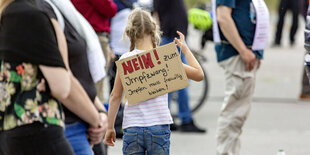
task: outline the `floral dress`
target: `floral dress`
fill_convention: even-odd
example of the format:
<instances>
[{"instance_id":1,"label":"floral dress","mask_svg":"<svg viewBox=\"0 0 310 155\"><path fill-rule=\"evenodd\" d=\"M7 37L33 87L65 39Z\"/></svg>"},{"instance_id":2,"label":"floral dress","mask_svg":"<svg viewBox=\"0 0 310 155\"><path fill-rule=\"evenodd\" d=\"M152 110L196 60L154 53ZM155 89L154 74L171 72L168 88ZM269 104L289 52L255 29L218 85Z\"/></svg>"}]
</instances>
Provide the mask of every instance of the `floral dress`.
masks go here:
<instances>
[{"instance_id":1,"label":"floral dress","mask_svg":"<svg viewBox=\"0 0 310 155\"><path fill-rule=\"evenodd\" d=\"M19 64L15 63L10 63L2 61L0 65L0 132L5 130L9 130L22 125L30 124L34 122L40 122L44 124L57 125L64 127L64 116L61 105L56 99L52 97L46 81L43 76L38 66L27 63L23 63Z\"/></svg>"}]
</instances>

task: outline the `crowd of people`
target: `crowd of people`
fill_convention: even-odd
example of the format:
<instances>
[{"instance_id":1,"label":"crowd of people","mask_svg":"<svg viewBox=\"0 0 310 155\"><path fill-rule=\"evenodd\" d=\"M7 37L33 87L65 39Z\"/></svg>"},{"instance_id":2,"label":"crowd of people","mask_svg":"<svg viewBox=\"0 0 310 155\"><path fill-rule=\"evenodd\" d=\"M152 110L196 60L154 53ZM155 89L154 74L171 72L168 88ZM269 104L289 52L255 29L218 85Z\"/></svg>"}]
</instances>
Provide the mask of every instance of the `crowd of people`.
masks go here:
<instances>
[{"instance_id":1,"label":"crowd of people","mask_svg":"<svg viewBox=\"0 0 310 155\"><path fill-rule=\"evenodd\" d=\"M145 4L138 0L0 0L0 149L0 155L19 155L23 154L40 155L74 155L107 155L108 145L113 147L116 137L123 137L123 154L170 154L170 138L171 130L178 130L182 132L206 133L206 129L202 129L196 126L189 106L190 102L187 87L178 91L178 116L181 121L180 125L175 124L169 109L171 97L169 93L130 106L127 101L123 104L123 86L115 62L174 41L181 55L182 65L188 78L200 82L204 77L203 70L186 43L186 38L188 26L188 18L185 4L183 0L155 0ZM264 47L254 47L256 37L257 15L269 12L258 12L253 7L258 4L264 4L264 0L216 0L213 22L217 23L219 40L214 44L218 62L225 72L225 96L219 117L216 134L217 144L216 150L218 155L240 155L240 142L239 138L242 132L242 128L250 112L252 98L254 91L256 73L260 66L264 51ZM274 46L280 46L284 16L287 9L291 8L294 14L293 23L290 35L290 45L296 44L294 36L298 26L296 22L296 10L299 6L289 0L281 0L279 12L280 16ZM308 23L305 46L308 51L309 44ZM109 78L109 90L105 90L104 81ZM117 130L116 121L121 120L121 129ZM105 98L105 92L110 92L110 98ZM310 57L305 63L310 66ZM103 104L108 101L108 110ZM155 107L161 110L153 110L148 107ZM139 8L144 5L147 10Z\"/></svg>"}]
</instances>

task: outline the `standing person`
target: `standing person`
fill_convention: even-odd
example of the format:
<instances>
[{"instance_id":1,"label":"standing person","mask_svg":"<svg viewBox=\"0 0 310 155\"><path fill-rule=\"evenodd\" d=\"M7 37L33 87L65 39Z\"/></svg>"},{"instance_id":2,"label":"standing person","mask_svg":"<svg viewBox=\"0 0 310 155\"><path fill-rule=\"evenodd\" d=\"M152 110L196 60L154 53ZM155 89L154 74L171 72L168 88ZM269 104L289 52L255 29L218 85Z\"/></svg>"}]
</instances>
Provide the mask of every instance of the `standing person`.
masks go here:
<instances>
[{"instance_id":1,"label":"standing person","mask_svg":"<svg viewBox=\"0 0 310 155\"><path fill-rule=\"evenodd\" d=\"M306 75L303 80L304 80L304 85L307 85L308 88L310 84L310 7L308 7L308 9L306 19L306 24L304 32L305 39L304 46L306 50L307 54L305 56L305 68L304 75ZM309 96L305 96L308 97L305 99L310 99L310 94Z\"/></svg>"},{"instance_id":2,"label":"standing person","mask_svg":"<svg viewBox=\"0 0 310 155\"><path fill-rule=\"evenodd\" d=\"M251 11L251 7L253 4L251 0L217 0L216 3L217 19L220 29L220 36L221 42L215 46L217 57L219 64L225 71L225 96L218 121L218 125L216 133L217 143L217 155L239 155L240 149L240 140L239 138L242 132L242 128L250 111L252 96L254 91L256 72L260 65L261 60L263 57L263 50L253 51L252 48L255 32L256 25L255 16L250 16L256 12Z\"/></svg>"},{"instance_id":3,"label":"standing person","mask_svg":"<svg viewBox=\"0 0 310 155\"><path fill-rule=\"evenodd\" d=\"M285 15L287 11L287 10L291 10L293 15L292 24L290 31L289 37L290 41L290 45L293 46L295 43L295 35L297 31L298 27L299 6L300 0L296 1L297 0L281 0L279 5L278 12L278 20L276 33L275 35L274 46L281 46L282 33L284 22Z\"/></svg>"},{"instance_id":4,"label":"standing person","mask_svg":"<svg viewBox=\"0 0 310 155\"><path fill-rule=\"evenodd\" d=\"M85 104L73 104L65 101L69 99L73 91L70 87L72 81L67 71L58 47L57 42L58 37L57 28L54 31L53 24L45 13L36 8L32 0L2 0L0 3L0 59L1 63L0 72L0 85L1 89L0 98L0 155L18 155L23 154L42 155L52 155L56 154L63 155L69 155L74 154L70 145L64 136L64 113L60 101L68 108L95 127L100 125L99 114Z\"/></svg>"},{"instance_id":5,"label":"standing person","mask_svg":"<svg viewBox=\"0 0 310 155\"><path fill-rule=\"evenodd\" d=\"M110 88L110 92L111 92L114 85L116 73L116 66L115 61L119 60L120 56L128 51L130 46L130 43L128 38L124 36L124 33L127 21L128 21L128 17L130 13L134 3L138 1L136 0L114 0L114 2L117 6L117 11L116 15L112 18L111 19L111 28L110 26L111 33L110 42L110 46L115 55L115 56L108 70ZM123 134L122 131L122 126L123 108L121 107L117 115L115 126L116 131L117 135L117 138L121 138Z\"/></svg>"},{"instance_id":6,"label":"standing person","mask_svg":"<svg viewBox=\"0 0 310 155\"><path fill-rule=\"evenodd\" d=\"M114 58L114 54L109 45L110 41L110 18L111 18L116 14L117 8L115 3L111 0L71 0L71 1L75 7L86 19L91 25L97 34L99 38L106 62L106 65L101 67L105 67L105 70L108 70L109 66L111 62ZM104 94L104 79L103 77L100 81L96 82L96 88L99 99L102 103L105 103ZM103 144L99 144L94 146L95 155L104 154L99 152L107 152L99 148L105 148L105 150L107 150L107 146Z\"/></svg>"},{"instance_id":7,"label":"standing person","mask_svg":"<svg viewBox=\"0 0 310 155\"><path fill-rule=\"evenodd\" d=\"M301 93L299 97L302 100L310 100L310 89L309 80L307 76L306 69L307 68L303 68L302 82L301 85L302 85L301 89ZM305 21L307 25L307 9L309 5L309 4L308 0L302 0L301 6L302 10L301 8L301 13L303 16L305 20ZM305 39L308 38L307 35L309 33L305 32Z\"/></svg>"},{"instance_id":8,"label":"standing person","mask_svg":"<svg viewBox=\"0 0 310 155\"><path fill-rule=\"evenodd\" d=\"M175 37L178 37L175 32L178 30L186 36L187 34L188 23L186 10L185 5L183 0L154 0L154 15L163 33L161 45L164 45L173 41ZM188 87L177 91L178 97L177 101L178 103L178 117L181 119L182 123L179 128L180 131L187 132L198 132L202 133L206 132L206 130L198 128L194 123L189 105L190 100L188 93ZM183 63L187 64L187 61L184 55L185 54L181 54L181 59ZM177 126L173 125L171 130L176 130ZM171 99L171 93L169 93L169 102Z\"/></svg>"},{"instance_id":9,"label":"standing person","mask_svg":"<svg viewBox=\"0 0 310 155\"><path fill-rule=\"evenodd\" d=\"M99 38L106 61L106 64L105 69L107 70L109 67L110 63L114 58L114 54L109 45L110 41L110 17L111 19L115 15L117 11L117 7L113 0L71 0L71 1L76 8L88 21L96 32ZM103 79L96 83L96 87L98 94L98 96L101 102L104 103L104 79Z\"/></svg>"},{"instance_id":10,"label":"standing person","mask_svg":"<svg viewBox=\"0 0 310 155\"><path fill-rule=\"evenodd\" d=\"M69 141L76 155L92 155L93 153L90 146L94 144L100 144L105 133L107 116L106 116L104 107L97 97L95 85L91 72L92 68L90 66L89 58L91 51L89 50L91 45L95 46L96 41L99 48L95 51L101 54L103 59L103 56L97 36L92 28L84 18L74 7L70 1L56 0L47 1L43 0L38 0L39 5L49 16L55 22L63 20L64 28L62 38L59 38L67 49L64 54L68 56L65 62L72 73L75 83L72 88L72 89L76 91L78 95L71 100L66 101L76 104L80 102L87 103L89 107L92 107L98 111L102 119L101 126L91 127L78 116L65 109L65 114L66 118L65 121L66 125L65 136ZM60 15L56 15L58 11ZM99 57L95 58L99 60ZM93 43L92 45L89 41Z\"/></svg>"},{"instance_id":11,"label":"standing person","mask_svg":"<svg viewBox=\"0 0 310 155\"><path fill-rule=\"evenodd\" d=\"M123 155L132 154L163 154L168 155L170 148L170 132L169 124L173 123L169 108L168 107L168 95L166 94L142 102L129 107L128 102L125 104L123 124L124 135L123 138ZM146 50L149 50L158 46L160 38L159 29L149 12L144 11L140 9L134 9L129 17L128 23L125 31L131 42L130 51L122 55L120 59L123 59L140 53ZM114 126L115 118L122 98L123 90L119 73L117 72L114 86L110 98L108 116L108 127L105 138L105 142L107 145L114 146L116 136ZM174 40L181 49L188 60L189 65L183 64L187 77L196 81L201 81L204 77L203 72L198 62L192 54L185 42L184 36L181 32L177 32L180 37L180 40L176 39ZM155 107L161 110L150 109L150 107Z\"/></svg>"}]
</instances>

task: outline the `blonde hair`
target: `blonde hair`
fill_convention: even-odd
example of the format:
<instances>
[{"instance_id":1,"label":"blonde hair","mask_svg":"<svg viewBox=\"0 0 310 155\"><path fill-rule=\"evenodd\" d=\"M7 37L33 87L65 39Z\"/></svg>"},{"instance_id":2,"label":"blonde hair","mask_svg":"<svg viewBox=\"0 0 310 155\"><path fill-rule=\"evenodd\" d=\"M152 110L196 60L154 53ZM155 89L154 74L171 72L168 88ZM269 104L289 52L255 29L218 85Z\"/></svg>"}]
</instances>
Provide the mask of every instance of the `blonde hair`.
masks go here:
<instances>
[{"instance_id":1,"label":"blonde hair","mask_svg":"<svg viewBox=\"0 0 310 155\"><path fill-rule=\"evenodd\" d=\"M15 0L0 0L0 21L1 19L2 13L7 6L12 2Z\"/></svg>"},{"instance_id":2,"label":"blonde hair","mask_svg":"<svg viewBox=\"0 0 310 155\"><path fill-rule=\"evenodd\" d=\"M131 43L130 46L130 51L134 50L137 40L142 39L143 39L144 35L150 35L153 46L153 48L155 48L159 45L160 41L160 37L161 33L158 26L155 21L152 17L150 13L141 9L134 9L129 16L127 25L125 29L125 33L128 37L129 38Z\"/></svg>"}]
</instances>

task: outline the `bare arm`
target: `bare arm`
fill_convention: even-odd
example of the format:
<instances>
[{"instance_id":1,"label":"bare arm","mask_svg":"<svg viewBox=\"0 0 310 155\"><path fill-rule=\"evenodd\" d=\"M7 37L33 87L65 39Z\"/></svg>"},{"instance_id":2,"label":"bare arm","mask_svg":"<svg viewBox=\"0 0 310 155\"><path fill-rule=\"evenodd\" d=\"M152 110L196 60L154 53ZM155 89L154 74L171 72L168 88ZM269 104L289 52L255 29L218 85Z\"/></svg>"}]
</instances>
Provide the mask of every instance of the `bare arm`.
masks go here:
<instances>
[{"instance_id":1,"label":"bare arm","mask_svg":"<svg viewBox=\"0 0 310 155\"><path fill-rule=\"evenodd\" d=\"M91 145L93 144L97 144L101 143L104 136L106 132L107 128L107 114L105 113L101 113L100 111L101 121L101 125L103 126L97 127L99 128L91 127L88 129L88 137ZM95 100L94 104L97 109L102 111L106 111L103 105L99 99L100 98L96 97Z\"/></svg>"},{"instance_id":2,"label":"bare arm","mask_svg":"<svg viewBox=\"0 0 310 155\"><path fill-rule=\"evenodd\" d=\"M105 107L104 107L102 102L101 102L97 96L96 97L94 103L95 106L97 110L99 110L106 111Z\"/></svg>"},{"instance_id":3,"label":"bare arm","mask_svg":"<svg viewBox=\"0 0 310 155\"><path fill-rule=\"evenodd\" d=\"M241 57L244 61L246 65L246 70L252 70L254 67L256 58L253 52L249 49L246 46L242 40L240 36L234 21L231 16L232 10L233 9L226 6L221 5L217 7L217 20L219 24L219 26L224 35L232 46L238 51Z\"/></svg>"},{"instance_id":4,"label":"bare arm","mask_svg":"<svg viewBox=\"0 0 310 155\"><path fill-rule=\"evenodd\" d=\"M98 127L100 124L100 116L92 102L83 88L79 82L73 75L74 74L70 74L71 84L71 90L68 97L62 100L60 100L67 108L89 124L94 127ZM66 41L65 37L59 25L55 19L51 19L52 23L53 23L57 38L60 52L63 57L65 64L68 68L69 70L68 59L68 55Z\"/></svg>"},{"instance_id":5,"label":"bare arm","mask_svg":"<svg viewBox=\"0 0 310 155\"><path fill-rule=\"evenodd\" d=\"M160 26L160 21L159 17L158 12L154 12L153 15L157 24Z\"/></svg>"},{"instance_id":6,"label":"bare arm","mask_svg":"<svg viewBox=\"0 0 310 155\"><path fill-rule=\"evenodd\" d=\"M121 82L121 80L119 76L119 74L117 71L113 90L112 91L110 97L109 103L108 118L108 127L105 138L105 143L110 146L114 146L114 143L116 139L116 136L114 126L115 121L116 117L121 101L123 92L123 88Z\"/></svg>"},{"instance_id":7,"label":"bare arm","mask_svg":"<svg viewBox=\"0 0 310 155\"><path fill-rule=\"evenodd\" d=\"M202 69L200 65L186 44L184 36L181 32L177 31L177 33L180 37L180 40L176 39L174 40L180 48L185 56L189 64L190 65L183 64L183 66L185 70L185 72L188 78L193 80L196 81L200 81L204 79L204 74Z\"/></svg>"},{"instance_id":8,"label":"bare arm","mask_svg":"<svg viewBox=\"0 0 310 155\"><path fill-rule=\"evenodd\" d=\"M71 86L70 76L66 70L62 68L58 67L51 67L47 66L39 65L39 67L43 74L45 78L46 79L52 94L54 97L61 101L67 98L70 92L70 84Z\"/></svg>"}]
</instances>

